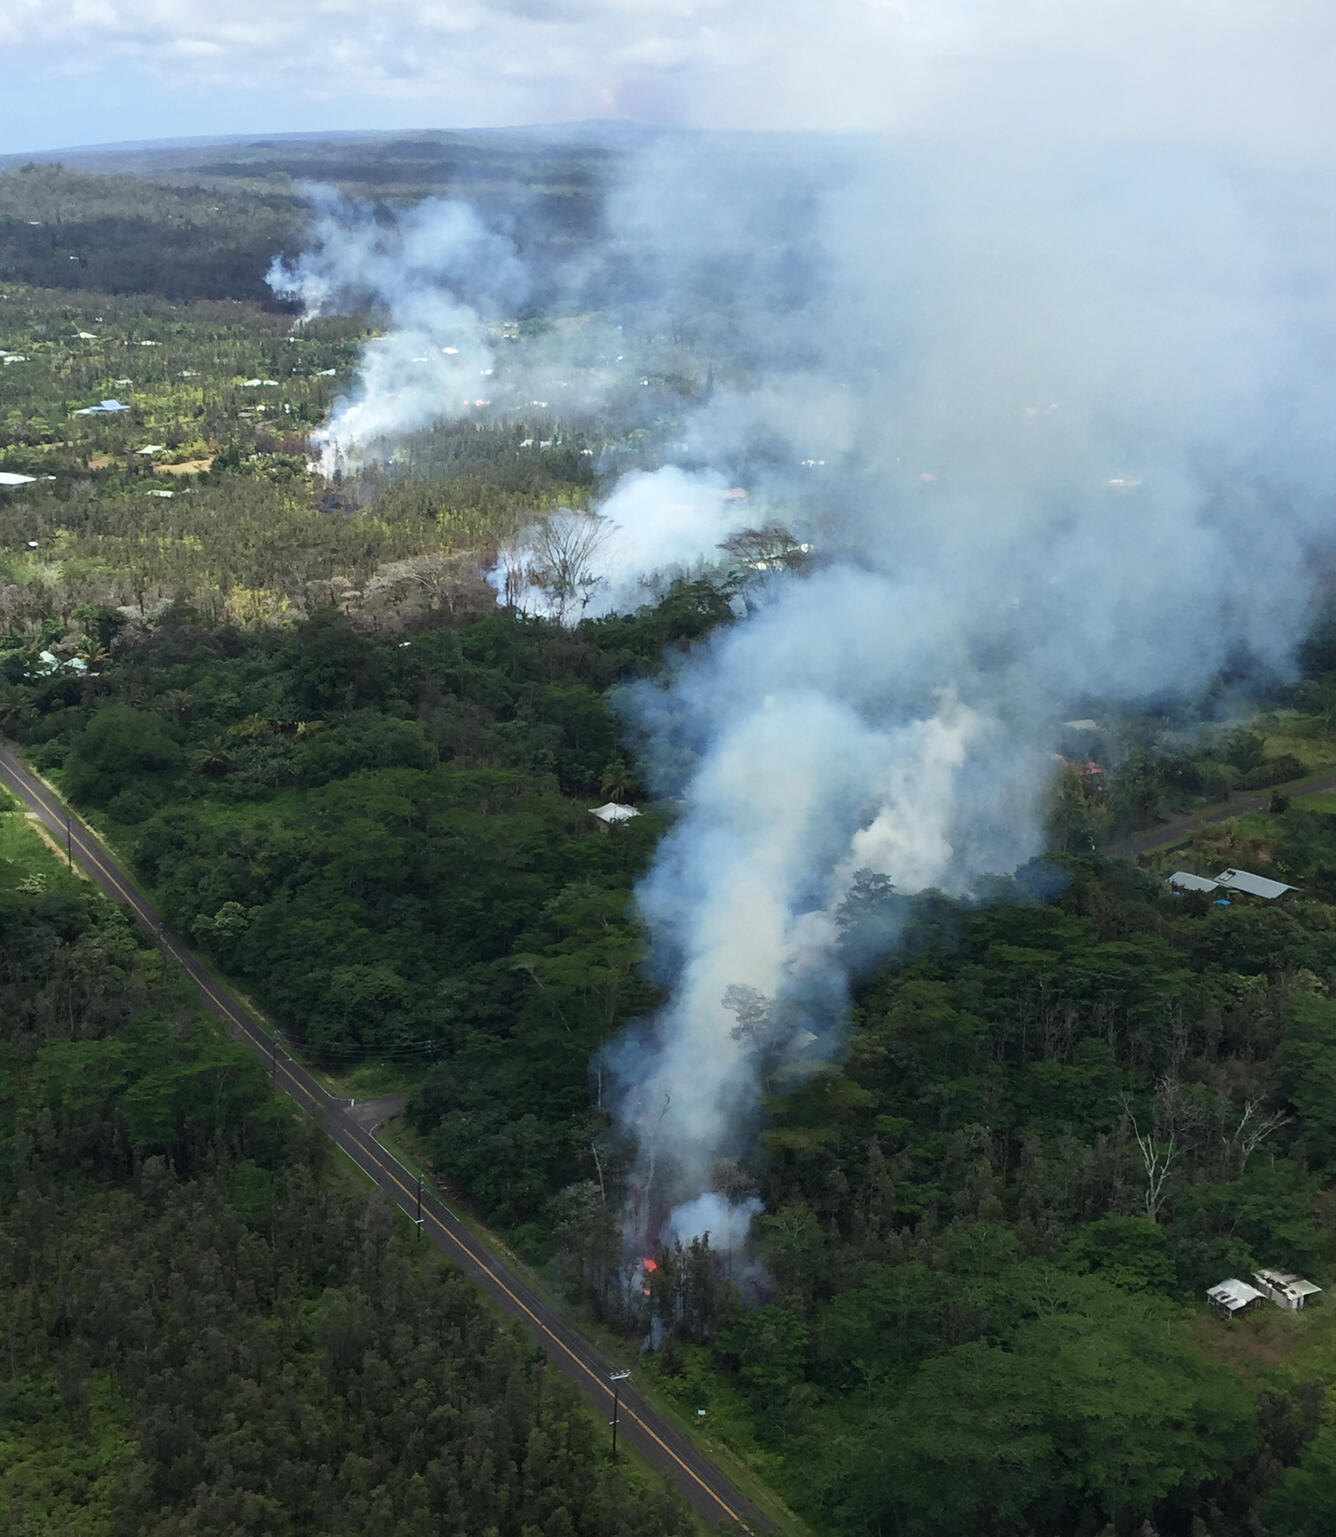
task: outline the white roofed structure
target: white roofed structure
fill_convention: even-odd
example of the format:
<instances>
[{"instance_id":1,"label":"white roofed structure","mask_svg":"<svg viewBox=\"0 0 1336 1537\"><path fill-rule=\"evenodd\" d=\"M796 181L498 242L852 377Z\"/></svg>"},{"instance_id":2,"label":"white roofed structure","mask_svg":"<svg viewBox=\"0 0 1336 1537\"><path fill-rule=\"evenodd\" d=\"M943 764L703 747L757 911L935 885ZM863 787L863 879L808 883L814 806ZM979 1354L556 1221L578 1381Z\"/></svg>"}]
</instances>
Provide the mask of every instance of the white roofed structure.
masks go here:
<instances>
[{"instance_id":1,"label":"white roofed structure","mask_svg":"<svg viewBox=\"0 0 1336 1537\"><path fill-rule=\"evenodd\" d=\"M1217 889L1217 881L1202 877L1192 873L1180 870L1175 872L1168 877L1167 884L1179 890L1198 891L1212 891Z\"/></svg>"},{"instance_id":2,"label":"white roofed structure","mask_svg":"<svg viewBox=\"0 0 1336 1537\"><path fill-rule=\"evenodd\" d=\"M1263 1269L1254 1273L1253 1279L1265 1295L1278 1306L1285 1310L1296 1311L1304 1307L1307 1298L1321 1292L1321 1288L1293 1273L1270 1269Z\"/></svg>"},{"instance_id":3,"label":"white roofed structure","mask_svg":"<svg viewBox=\"0 0 1336 1537\"><path fill-rule=\"evenodd\" d=\"M1260 1305L1267 1300L1264 1293L1249 1283L1236 1278L1229 1278L1207 1291L1208 1300L1226 1317L1231 1317Z\"/></svg>"},{"instance_id":4,"label":"white roofed structure","mask_svg":"<svg viewBox=\"0 0 1336 1537\"><path fill-rule=\"evenodd\" d=\"M11 472L0 472L0 486L16 486L34 483L37 477Z\"/></svg>"},{"instance_id":5,"label":"white roofed structure","mask_svg":"<svg viewBox=\"0 0 1336 1537\"><path fill-rule=\"evenodd\" d=\"M1296 887L1237 869L1229 868L1216 875L1215 881L1218 886L1274 901Z\"/></svg>"},{"instance_id":6,"label":"white roofed structure","mask_svg":"<svg viewBox=\"0 0 1336 1537\"><path fill-rule=\"evenodd\" d=\"M640 812L632 807L617 803L609 802L598 808L591 808L590 814L607 825L624 822L639 816Z\"/></svg>"}]
</instances>

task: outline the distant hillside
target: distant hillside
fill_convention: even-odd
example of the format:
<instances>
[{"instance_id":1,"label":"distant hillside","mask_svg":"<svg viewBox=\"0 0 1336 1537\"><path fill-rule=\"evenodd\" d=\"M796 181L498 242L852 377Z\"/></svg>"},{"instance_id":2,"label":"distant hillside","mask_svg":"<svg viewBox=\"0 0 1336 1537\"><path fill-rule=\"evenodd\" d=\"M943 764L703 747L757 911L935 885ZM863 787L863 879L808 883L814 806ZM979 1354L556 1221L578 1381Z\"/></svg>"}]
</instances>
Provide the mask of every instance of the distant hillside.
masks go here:
<instances>
[{"instance_id":1,"label":"distant hillside","mask_svg":"<svg viewBox=\"0 0 1336 1537\"><path fill-rule=\"evenodd\" d=\"M597 228L603 194L623 150L651 133L625 125L587 124L558 129L451 133L290 135L99 147L0 159L0 281L106 293L150 293L172 298L271 300L263 277L274 255L298 244L306 205L304 183L334 184L348 196L402 204L433 196L455 196L518 222L527 244L566 246L587 240Z\"/></svg>"}]
</instances>

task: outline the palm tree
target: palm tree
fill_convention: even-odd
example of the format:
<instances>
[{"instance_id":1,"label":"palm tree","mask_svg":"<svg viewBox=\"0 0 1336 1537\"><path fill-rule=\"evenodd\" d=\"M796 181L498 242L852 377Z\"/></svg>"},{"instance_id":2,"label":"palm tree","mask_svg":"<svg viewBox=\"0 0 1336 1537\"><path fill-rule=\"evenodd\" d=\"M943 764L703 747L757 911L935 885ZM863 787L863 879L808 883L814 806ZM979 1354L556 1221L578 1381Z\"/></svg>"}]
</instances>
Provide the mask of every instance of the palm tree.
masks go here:
<instances>
[{"instance_id":1,"label":"palm tree","mask_svg":"<svg viewBox=\"0 0 1336 1537\"><path fill-rule=\"evenodd\" d=\"M612 801L622 802L633 796L636 786L636 779L633 771L623 758L619 757L608 764L603 771L600 782L600 793Z\"/></svg>"}]
</instances>

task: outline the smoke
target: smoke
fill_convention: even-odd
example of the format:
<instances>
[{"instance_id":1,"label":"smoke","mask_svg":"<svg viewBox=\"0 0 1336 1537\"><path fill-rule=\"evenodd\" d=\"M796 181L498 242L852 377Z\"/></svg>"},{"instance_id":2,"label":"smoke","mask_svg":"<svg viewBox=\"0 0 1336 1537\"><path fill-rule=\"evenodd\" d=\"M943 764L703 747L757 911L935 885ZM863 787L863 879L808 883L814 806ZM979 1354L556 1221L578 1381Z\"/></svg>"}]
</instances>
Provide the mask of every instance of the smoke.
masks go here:
<instances>
[{"instance_id":1,"label":"smoke","mask_svg":"<svg viewBox=\"0 0 1336 1537\"><path fill-rule=\"evenodd\" d=\"M744 1248L751 1221L762 1209L760 1200L753 1198L733 1203L714 1193L706 1193L679 1207L666 1224L662 1235L665 1242L680 1241L687 1244L693 1238L708 1235L712 1248L721 1253Z\"/></svg>"},{"instance_id":2,"label":"smoke","mask_svg":"<svg viewBox=\"0 0 1336 1537\"><path fill-rule=\"evenodd\" d=\"M967 900L1041 851L1051 749L1062 719L1092 696L1120 705L1201 691L1217 677L1283 677L1310 616L1317 558L1330 549L1336 466L1325 445L1335 343L1331 177L1300 144L1240 156L1238 115L1218 140L1166 110L1135 133L1103 100L1085 114L1079 73L1060 85L1043 35L1010 37L1006 88L962 69L981 101L936 99L911 134L892 140L663 140L633 161L606 201L604 237L567 275L565 292L623 326L628 378L665 336L711 371L713 388L678 401L662 469L615 483L598 513L540 524L513 550L502 587L520 603L564 617L621 611L652 597L672 573L693 573L746 530L780 522L810 551L800 569L767 566L742 618L675 663L668 679L627 691L627 715L652 790L679 811L636 895L670 1000L656 1017L634 1023L605 1053L615 1113L638 1148L629 1221L632 1247L709 1230L739 1244L756 1206L737 1170L753 1147L765 1097L838 1059L852 974L894 946L903 897L934 888ZM339 408L322 441L345 447L421 423L422 394L378 384L373 349L356 400ZM362 237L388 258L374 289L406 335L424 334L445 263L411 265L390 236ZM999 108L1024 101L1031 42L1056 116ZM564 577L541 529L555 527L587 545ZM326 253L303 292L319 290L345 263ZM488 245L461 214L465 253ZM1157 58L1155 77L1172 90L1172 61Z\"/></svg>"},{"instance_id":3,"label":"smoke","mask_svg":"<svg viewBox=\"0 0 1336 1537\"><path fill-rule=\"evenodd\" d=\"M521 611L567 621L630 612L661 599L674 583L718 570L726 541L748 528L757 511L740 488L729 488L717 474L689 474L671 465L654 473L634 473L622 478L595 516L569 512L551 515L523 530L516 540L502 550L491 579L500 597Z\"/></svg>"},{"instance_id":4,"label":"smoke","mask_svg":"<svg viewBox=\"0 0 1336 1537\"><path fill-rule=\"evenodd\" d=\"M720 1185L754 1142L763 1097L838 1055L851 971L894 943L899 897L933 888L964 899L1042 851L1050 747L1070 703L1093 695L1122 704L1202 690L1226 667L1260 677L1283 675L1310 614L1315 552L1330 547L1333 476L1319 427L1333 353L1331 283L1318 273L1331 239L1307 187L1179 153L1098 149L1059 166L975 144L967 160L929 152L857 164L822 202L817 282L788 326L819 342L796 365L767 371L765 424L788 452L769 478L792 487L792 463L810 450L810 422L832 423L821 493L830 502L813 572L778 578L758 611L689 657L666 685L639 688L630 704L660 794L678 798L681 812L638 896L672 999L658 1018L635 1025L608 1057L625 1089L620 1114L642 1145L633 1226L689 1231L700 1192ZM743 439L756 433L757 395L746 395L728 417ZM842 410L822 414L818 377Z\"/></svg>"},{"instance_id":5,"label":"smoke","mask_svg":"<svg viewBox=\"0 0 1336 1537\"><path fill-rule=\"evenodd\" d=\"M276 258L267 279L277 296L301 302L304 319L371 305L387 322L387 331L364 348L353 393L339 400L329 421L311 437L319 469L327 477L388 456L398 439L438 421L454 419L487 408L496 361L497 320L529 292L528 275L509 236L487 226L467 204L431 199L392 218L368 205L349 203L328 188L313 187L312 245L290 265Z\"/></svg>"}]
</instances>

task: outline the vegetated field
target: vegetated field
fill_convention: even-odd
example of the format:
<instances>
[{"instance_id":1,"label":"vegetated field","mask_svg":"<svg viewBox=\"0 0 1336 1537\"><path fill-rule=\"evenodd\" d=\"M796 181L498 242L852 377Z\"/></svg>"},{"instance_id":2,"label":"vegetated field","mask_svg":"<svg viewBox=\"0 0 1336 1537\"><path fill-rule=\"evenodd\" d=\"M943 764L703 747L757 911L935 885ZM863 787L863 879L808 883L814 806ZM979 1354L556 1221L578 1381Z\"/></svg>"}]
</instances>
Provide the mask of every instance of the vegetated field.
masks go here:
<instances>
[{"instance_id":1,"label":"vegetated field","mask_svg":"<svg viewBox=\"0 0 1336 1537\"><path fill-rule=\"evenodd\" d=\"M609 473L651 462L674 428L673 410L697 387L693 363L672 340L595 315L513 317L505 328L505 365L488 387L496 405L426 432L401 448L399 465L332 488L308 474L305 441L339 396L355 389L355 358L378 317L329 318L301 325L269 295L262 278L273 257L300 249L304 204L292 186L239 189L233 176L156 168L168 182L31 165L0 173L0 428L0 471L35 477L32 484L0 488L0 626L27 633L56 620L77 640L80 610L103 604L143 615L169 601L185 602L208 621L273 622L334 600L374 624L396 623L395 612L482 601L475 574L502 541L549 507L588 505L601 463ZM546 241L577 242L583 224L562 225L552 206L595 197L581 154L535 150L487 152L511 169L494 191L509 198L524 177ZM573 400L582 368L598 368L606 406L596 420L558 398L538 405L523 386L530 353L562 326ZM436 164L419 150L404 152L419 176ZM336 159L326 169L352 191L356 185ZM108 399L128 410L80 415ZM211 265L195 260L196 246L212 252Z\"/></svg>"},{"instance_id":2,"label":"vegetated field","mask_svg":"<svg viewBox=\"0 0 1336 1537\"><path fill-rule=\"evenodd\" d=\"M0 1387L0 1524L7 1533L67 1532L106 1537L118 1532L354 1536L368 1530L581 1532L593 1537L681 1537L697 1528L682 1504L634 1469L611 1461L606 1432L517 1328L502 1327L434 1249L413 1242L397 1213L345 1179L347 1166L273 1092L262 1064L201 1016L184 983L118 908L66 876L34 832L0 810L0 1151L0 1314L5 1318L5 1372Z\"/></svg>"},{"instance_id":3,"label":"vegetated field","mask_svg":"<svg viewBox=\"0 0 1336 1537\"><path fill-rule=\"evenodd\" d=\"M1246 725L1220 725L1218 700L1185 701L1171 719L1107 719L1097 776L1069 763L1053 792L1053 857L998 883L987 907L868 886L847 918L902 933L898 955L857 984L845 1058L797 1083L770 1081L759 1150L717 1177L734 1194L759 1194L757 1289L744 1296L707 1244L662 1250L648 1300L628 1283L615 1216L628 1156L590 1084L590 1053L658 1001L630 894L674 808L649 804L616 708L617 690L731 622L729 574L683 586L635 616L564 628L498 609L475 575L490 546L543 506L590 499L616 466L656 462L709 363L662 337L633 338L663 369L603 422L501 417L445 426L404 448L421 478L384 473L328 488L307 473L303 437L347 383L370 318L292 329L256 292L109 294L57 278L62 247L47 235L42 267L0 268L4 396L3 467L53 479L0 492L0 723L124 848L171 919L316 1056L360 1084L408 1083L414 1143L578 1306L635 1336L653 1316L663 1348L639 1368L781 1490L821 1532L1016 1537L1156 1531L1163 1537L1318 1537L1336 1527L1336 1440L1322 1402L1334 1372L1323 1318L1253 1314L1229 1328L1203 1316L1204 1287L1268 1263L1336 1282L1336 819L1315 803L1204 832L1196 853L1290 880L1304 890L1279 904L1174 899L1156 874L1099 856L1100 846L1161 816L1333 762L1336 644L1321 630L1303 657L1304 680ZM453 1350L493 1403L528 1402L525 1372L431 1288L369 1218L346 1244L346 1215L250 1099L244 1073L220 1100L209 1051L158 995L147 958L106 919L37 907L32 918L55 980L9 986L55 1018L74 960L93 969L81 1039L19 1043L24 1122L0 1117L5 1149L37 1171L26 1210L47 1210L49 1181L70 1185L68 1228L113 1280L110 1303L46 1318L44 1276L70 1275L52 1223L22 1293L23 1448L114 1421L113 1447L181 1447L137 1481L166 1509L211 1485L197 1470L238 1460L214 1436L279 1402L238 1380L191 1418L190 1363L227 1358L234 1337L266 1342L265 1378L309 1385L348 1531L378 1522L375 1490L399 1477L386 1439L366 1449L336 1403L370 1406L412 1446L429 1443L411 1370L459 1395L425 1360ZM22 170L2 177L4 217L33 230L39 195L93 216L138 185ZM224 182L242 207L285 150L220 155L199 187L183 169L145 219L184 217ZM110 1391L146 1354L124 1335L121 1287L169 1302L162 1370ZM640 801L644 817L606 831L587 812L607 797ZM254 230L279 230L284 207L273 183L256 204ZM154 1277L142 1284L124 1234L148 1230ZM477 1433L524 1467L514 1422ZM534 316L526 334L536 346L547 323L601 329L598 317ZM80 418L73 410L120 390L131 412ZM215 1255L174 1289L167 1255ZM407 196L409 153L387 155L386 184ZM161 1074L150 1091L119 1075L123 1057ZM326 1487L294 1452L285 1487ZM252 1453L262 1472L283 1437L275 1426ZM172 479L157 457L210 467ZM443 1315L464 1341L424 1338ZM376 155L361 148L357 176L372 185ZM197 1528L229 1531L230 1505ZM521 441L562 435L549 457ZM32 235L4 233L34 263ZM294 1255L265 1257L278 1231ZM278 1499L257 1471L246 1490Z\"/></svg>"}]
</instances>

